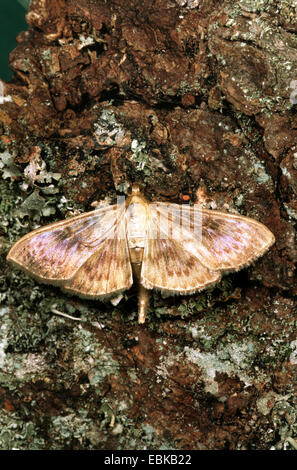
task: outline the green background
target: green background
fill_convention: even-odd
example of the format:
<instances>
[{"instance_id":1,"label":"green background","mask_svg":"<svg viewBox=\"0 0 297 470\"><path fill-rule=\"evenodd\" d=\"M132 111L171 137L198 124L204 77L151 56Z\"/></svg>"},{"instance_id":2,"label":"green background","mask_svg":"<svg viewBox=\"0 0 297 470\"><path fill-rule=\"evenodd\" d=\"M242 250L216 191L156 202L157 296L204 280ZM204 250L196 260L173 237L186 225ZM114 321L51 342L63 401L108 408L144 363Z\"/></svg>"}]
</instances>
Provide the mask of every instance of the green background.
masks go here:
<instances>
[{"instance_id":1,"label":"green background","mask_svg":"<svg viewBox=\"0 0 297 470\"><path fill-rule=\"evenodd\" d=\"M9 68L9 53L15 48L17 44L15 39L19 32L27 30L28 26L25 19L25 15L27 11L26 5L30 4L28 0L0 0L0 79L7 81L13 76Z\"/></svg>"}]
</instances>

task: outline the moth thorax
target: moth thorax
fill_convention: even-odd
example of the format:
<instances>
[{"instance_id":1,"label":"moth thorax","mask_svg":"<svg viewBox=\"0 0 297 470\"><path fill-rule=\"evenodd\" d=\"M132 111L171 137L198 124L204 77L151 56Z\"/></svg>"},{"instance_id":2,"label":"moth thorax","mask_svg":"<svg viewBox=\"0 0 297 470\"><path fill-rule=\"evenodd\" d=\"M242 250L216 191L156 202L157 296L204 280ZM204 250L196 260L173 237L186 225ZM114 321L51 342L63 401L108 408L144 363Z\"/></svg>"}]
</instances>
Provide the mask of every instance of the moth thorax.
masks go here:
<instances>
[{"instance_id":1,"label":"moth thorax","mask_svg":"<svg viewBox=\"0 0 297 470\"><path fill-rule=\"evenodd\" d=\"M129 248L144 248L144 242L146 235L146 206L139 203L132 203L128 208L126 214L126 224L127 236Z\"/></svg>"}]
</instances>

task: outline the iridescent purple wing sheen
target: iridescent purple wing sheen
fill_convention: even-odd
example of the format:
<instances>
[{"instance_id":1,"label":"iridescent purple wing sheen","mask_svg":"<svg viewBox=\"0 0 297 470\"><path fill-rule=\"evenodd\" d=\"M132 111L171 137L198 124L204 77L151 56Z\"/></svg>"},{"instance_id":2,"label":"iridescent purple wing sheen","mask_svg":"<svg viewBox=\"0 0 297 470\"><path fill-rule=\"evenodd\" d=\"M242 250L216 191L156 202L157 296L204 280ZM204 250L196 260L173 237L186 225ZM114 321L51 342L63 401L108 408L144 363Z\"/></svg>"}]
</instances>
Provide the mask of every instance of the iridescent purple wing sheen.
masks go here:
<instances>
[{"instance_id":1,"label":"iridescent purple wing sheen","mask_svg":"<svg viewBox=\"0 0 297 470\"><path fill-rule=\"evenodd\" d=\"M203 210L202 215L202 245L200 252L206 265L212 269L229 270L238 270L247 265L264 254L275 241L274 235L266 226L255 220L244 216L239 215L222 213L218 211L211 211Z\"/></svg>"},{"instance_id":2,"label":"iridescent purple wing sheen","mask_svg":"<svg viewBox=\"0 0 297 470\"><path fill-rule=\"evenodd\" d=\"M217 282L221 277L219 272L212 271L207 267L201 263L197 254L192 248L189 234L180 230L179 218L177 216L176 211L180 206L164 203L160 208L158 203L149 205L149 220L143 258L141 274L141 284L148 289L156 288L168 292L179 294L190 294L203 289Z\"/></svg>"},{"instance_id":3,"label":"iridescent purple wing sheen","mask_svg":"<svg viewBox=\"0 0 297 470\"><path fill-rule=\"evenodd\" d=\"M115 232L124 213L124 206L120 205L114 205L112 206L104 206L98 209L88 213L40 228L22 237L11 249L7 257L12 263L42 281L60 284L65 280L70 279L79 268L91 255L97 251L99 246L107 239L112 239Z\"/></svg>"},{"instance_id":4,"label":"iridescent purple wing sheen","mask_svg":"<svg viewBox=\"0 0 297 470\"><path fill-rule=\"evenodd\" d=\"M247 265L265 253L275 240L273 234L266 226L255 220L241 215L231 214L213 210L205 210L198 206L192 206L161 203L154 203L155 209L159 214L159 218L164 221L169 218L174 220L176 226L179 226L179 237L182 241L182 246L198 258L202 264L212 271L227 270L237 270Z\"/></svg>"},{"instance_id":5,"label":"iridescent purple wing sheen","mask_svg":"<svg viewBox=\"0 0 297 470\"><path fill-rule=\"evenodd\" d=\"M97 246L96 251L85 261L71 278L63 284L63 290L74 293L82 297L89 298L100 298L119 293L130 288L133 282L132 270L130 262L129 251L125 231L125 220L122 218L112 238L107 238Z\"/></svg>"}]
</instances>

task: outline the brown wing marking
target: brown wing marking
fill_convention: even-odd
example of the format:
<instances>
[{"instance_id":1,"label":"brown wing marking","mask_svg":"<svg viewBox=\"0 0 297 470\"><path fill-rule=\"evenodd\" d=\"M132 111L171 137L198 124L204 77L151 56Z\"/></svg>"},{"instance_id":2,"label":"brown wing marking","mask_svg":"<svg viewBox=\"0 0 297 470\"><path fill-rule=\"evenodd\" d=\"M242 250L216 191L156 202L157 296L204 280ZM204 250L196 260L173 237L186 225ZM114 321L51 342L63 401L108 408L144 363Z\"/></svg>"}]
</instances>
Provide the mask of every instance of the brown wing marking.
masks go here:
<instances>
[{"instance_id":1,"label":"brown wing marking","mask_svg":"<svg viewBox=\"0 0 297 470\"><path fill-rule=\"evenodd\" d=\"M173 219L175 226L178 226L181 233L178 237L184 248L197 256L202 264L211 270L236 270L246 266L254 260L263 255L275 241L274 236L270 230L263 224L253 219L244 216L211 210L203 210L198 206L191 206L161 203L154 203L155 209L158 213L162 224L164 225L166 219Z\"/></svg>"},{"instance_id":2,"label":"brown wing marking","mask_svg":"<svg viewBox=\"0 0 297 470\"><path fill-rule=\"evenodd\" d=\"M63 285L63 290L74 293L82 297L95 298L104 297L130 288L133 282L132 270L131 267L127 242L125 235L125 225L122 220L113 237L106 240L98 246L96 252L90 256L78 270L72 278Z\"/></svg>"},{"instance_id":3,"label":"brown wing marking","mask_svg":"<svg viewBox=\"0 0 297 470\"><path fill-rule=\"evenodd\" d=\"M274 235L266 226L257 221L244 216L222 213L218 211L208 211L204 210L202 218L202 246L200 250L201 255L205 264L212 269L231 270L237 270L249 264L254 260L263 255L275 241Z\"/></svg>"},{"instance_id":4,"label":"brown wing marking","mask_svg":"<svg viewBox=\"0 0 297 470\"><path fill-rule=\"evenodd\" d=\"M201 263L198 257L190 250L185 247L182 238L178 238L180 234L179 227L173 217L166 218L166 220L160 216L155 204L151 204L149 214L149 224L148 228L141 273L141 284L148 289L156 288L162 290L179 294L189 294L203 289L208 286L217 282L220 278L220 273L211 271Z\"/></svg>"},{"instance_id":5,"label":"brown wing marking","mask_svg":"<svg viewBox=\"0 0 297 470\"><path fill-rule=\"evenodd\" d=\"M14 244L7 256L7 260L35 277L40 281L60 284L67 279L71 278L77 270L92 254L96 252L102 243L107 239L112 238L115 231L124 214L124 206L118 205L105 206L94 211L63 221L40 228L22 237L18 242Z\"/></svg>"}]
</instances>

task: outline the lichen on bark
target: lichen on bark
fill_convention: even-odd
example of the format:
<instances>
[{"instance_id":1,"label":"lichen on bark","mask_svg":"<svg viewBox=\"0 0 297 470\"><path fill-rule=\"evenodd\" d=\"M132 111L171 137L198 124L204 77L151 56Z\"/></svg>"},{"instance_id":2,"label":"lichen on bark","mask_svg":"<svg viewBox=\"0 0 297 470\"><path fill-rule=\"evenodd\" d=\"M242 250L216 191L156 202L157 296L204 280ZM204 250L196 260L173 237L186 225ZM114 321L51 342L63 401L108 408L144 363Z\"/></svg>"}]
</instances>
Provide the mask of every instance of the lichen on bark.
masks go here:
<instances>
[{"instance_id":1,"label":"lichen on bark","mask_svg":"<svg viewBox=\"0 0 297 470\"><path fill-rule=\"evenodd\" d=\"M297 163L296 76L296 5L290 1L168 0L109 0L32 0L27 14L28 30L17 35L18 45L9 57L14 79L1 85L3 92L0 108L0 252L2 268L0 274L0 385L2 410L0 414L0 448L5 449L269 449L296 448L297 427L296 402L296 278ZM267 225L277 238L272 250L246 270L226 276L217 287L192 296L168 298L154 293L146 325L137 325L136 291L129 291L117 306L67 297L54 287L42 286L6 265L5 257L11 244L33 228L90 209L93 201L105 198L114 202L117 192L126 193L132 181L144 183L148 198L173 202L195 201L210 209L228 210L255 218ZM68 314L68 318L54 315L58 311Z\"/></svg>"}]
</instances>

